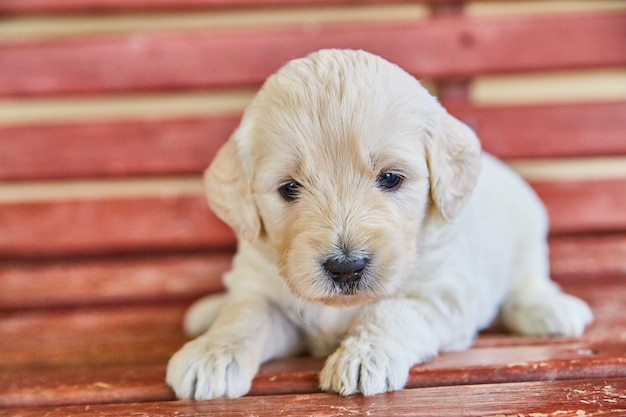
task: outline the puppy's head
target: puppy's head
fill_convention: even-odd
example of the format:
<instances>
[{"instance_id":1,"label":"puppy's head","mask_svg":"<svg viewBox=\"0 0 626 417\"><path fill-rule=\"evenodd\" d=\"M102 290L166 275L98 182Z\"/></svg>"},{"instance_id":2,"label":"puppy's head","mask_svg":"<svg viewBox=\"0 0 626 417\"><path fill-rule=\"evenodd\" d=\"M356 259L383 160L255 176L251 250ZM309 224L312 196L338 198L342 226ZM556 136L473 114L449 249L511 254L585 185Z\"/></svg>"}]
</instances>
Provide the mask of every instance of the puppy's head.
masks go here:
<instances>
[{"instance_id":1,"label":"puppy's head","mask_svg":"<svg viewBox=\"0 0 626 417\"><path fill-rule=\"evenodd\" d=\"M480 164L480 145L471 130L448 114L417 80L395 65L364 51L323 50L289 63L269 78L245 112L240 125L220 151L205 175L206 192L213 210L235 230L239 239L269 247L290 289L302 298L334 305L357 304L394 295L414 263L423 237L423 225L427 216L439 216L451 222L464 207L474 187Z\"/></svg>"}]
</instances>

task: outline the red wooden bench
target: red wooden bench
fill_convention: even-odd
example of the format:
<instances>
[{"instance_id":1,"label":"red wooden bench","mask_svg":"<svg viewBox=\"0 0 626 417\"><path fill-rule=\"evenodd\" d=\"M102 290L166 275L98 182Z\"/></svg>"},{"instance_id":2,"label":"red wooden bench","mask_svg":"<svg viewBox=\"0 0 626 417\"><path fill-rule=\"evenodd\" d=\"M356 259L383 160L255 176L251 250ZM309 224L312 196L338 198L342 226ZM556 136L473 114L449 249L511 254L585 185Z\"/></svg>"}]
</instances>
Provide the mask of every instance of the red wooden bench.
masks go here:
<instances>
[{"instance_id":1,"label":"red wooden bench","mask_svg":"<svg viewBox=\"0 0 626 417\"><path fill-rule=\"evenodd\" d=\"M625 9L483 16L465 12L462 1L432 0L404 2L329 0L1 0L0 5L0 416L131 415L391 415L395 416L488 415L626 415L626 98L566 100L520 104L478 102L471 90L486 76L620 69L626 67L626 13ZM187 305L203 294L222 290L221 275L228 268L234 245L234 235L210 213L202 196L200 174L237 123L241 108L262 81L286 61L323 47L363 48L388 58L433 85L445 106L477 130L485 149L509 161L527 176L547 205L551 218L551 259L554 278L570 292L588 301L597 318L582 338L523 338L502 333L496 326L482 333L471 350L446 354L412 369L406 390L372 397L340 397L319 392L316 379L323 360L304 357L274 361L263 366L247 398L199 402L177 401L164 381L166 360L186 341L180 322ZM185 15L178 27L103 29L101 22L79 34L64 33L63 22L77 22L82 15L134 18L135 13L156 13L150 18ZM236 24L186 28L194 15L281 13L285 7L298 13L297 23L278 19L275 24ZM6 35L2 22L24 28L31 22L56 23L56 30ZM306 20L322 8L331 18ZM200 102L191 110L175 108L181 103ZM394 16L371 16L394 7ZM369 7L368 18L351 18Z\"/></svg>"}]
</instances>

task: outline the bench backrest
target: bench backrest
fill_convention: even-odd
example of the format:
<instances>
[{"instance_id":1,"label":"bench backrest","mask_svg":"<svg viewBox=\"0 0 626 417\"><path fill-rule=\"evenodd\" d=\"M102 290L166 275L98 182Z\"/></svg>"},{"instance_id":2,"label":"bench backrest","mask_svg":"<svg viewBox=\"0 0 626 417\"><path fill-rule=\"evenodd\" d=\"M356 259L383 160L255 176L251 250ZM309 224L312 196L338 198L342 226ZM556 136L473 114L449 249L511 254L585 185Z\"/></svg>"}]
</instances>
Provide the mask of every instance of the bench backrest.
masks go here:
<instances>
[{"instance_id":1,"label":"bench backrest","mask_svg":"<svg viewBox=\"0 0 626 417\"><path fill-rule=\"evenodd\" d=\"M161 0L147 1L85 0L77 3L58 0L10 0L0 2L0 59L0 309L196 298L201 293L219 290L235 242L232 232L209 212L202 194L200 175L237 123L242 109L264 79L288 60L324 47L361 48L384 56L427 82L450 111L477 130L485 149L507 160L529 179L547 205L551 217L553 270L559 280L626 272L626 81L626 9L617 5L567 13L489 14L463 2L438 0L406 2L327 0ZM588 83L577 88L592 90L582 99L568 89L571 99L535 100L532 85L551 85L581 74ZM512 95L525 100L510 101L499 85L519 85ZM600 89L609 84L604 94L594 97L596 70Z\"/></svg>"}]
</instances>

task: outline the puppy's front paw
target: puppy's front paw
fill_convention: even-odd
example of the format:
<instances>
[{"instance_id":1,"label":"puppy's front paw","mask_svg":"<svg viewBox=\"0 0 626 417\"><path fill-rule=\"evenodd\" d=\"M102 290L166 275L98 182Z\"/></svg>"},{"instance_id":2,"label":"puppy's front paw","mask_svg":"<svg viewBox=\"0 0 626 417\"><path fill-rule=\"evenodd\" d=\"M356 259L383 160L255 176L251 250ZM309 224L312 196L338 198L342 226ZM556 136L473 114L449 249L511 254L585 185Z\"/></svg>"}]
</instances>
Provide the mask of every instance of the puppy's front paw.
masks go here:
<instances>
[{"instance_id":1,"label":"puppy's front paw","mask_svg":"<svg viewBox=\"0 0 626 417\"><path fill-rule=\"evenodd\" d=\"M205 338L201 337L185 344L170 360L168 364L166 381L172 388L179 399L194 399L233 398L245 395L249 390L258 366L251 356L234 348L230 348L223 343L212 343Z\"/></svg>"},{"instance_id":2,"label":"puppy's front paw","mask_svg":"<svg viewBox=\"0 0 626 417\"><path fill-rule=\"evenodd\" d=\"M355 338L347 338L334 353L329 356L320 374L320 387L325 391L332 391L344 395L351 395L359 392L367 396L390 391L402 389L406 383L408 376L409 366L404 364L391 354L368 343L364 343Z\"/></svg>"}]
</instances>

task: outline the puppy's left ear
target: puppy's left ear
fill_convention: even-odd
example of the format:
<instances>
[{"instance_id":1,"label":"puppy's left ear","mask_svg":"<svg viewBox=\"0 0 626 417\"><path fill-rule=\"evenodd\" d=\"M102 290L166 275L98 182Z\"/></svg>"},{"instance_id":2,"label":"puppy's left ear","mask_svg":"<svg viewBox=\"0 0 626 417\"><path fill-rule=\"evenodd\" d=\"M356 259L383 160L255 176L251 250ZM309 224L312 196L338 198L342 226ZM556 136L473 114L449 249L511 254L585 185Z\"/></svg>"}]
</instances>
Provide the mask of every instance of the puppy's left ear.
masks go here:
<instances>
[{"instance_id":1,"label":"puppy's left ear","mask_svg":"<svg viewBox=\"0 0 626 417\"><path fill-rule=\"evenodd\" d=\"M428 160L431 179L431 196L436 207L446 221L451 221L460 213L467 203L472 193L478 178L481 162L481 146L477 137L469 127L442 109L443 113L439 128L433 132L431 140L427 145Z\"/></svg>"}]
</instances>

